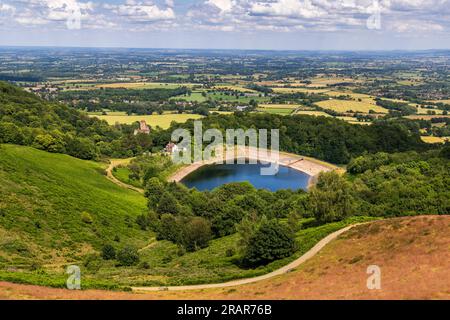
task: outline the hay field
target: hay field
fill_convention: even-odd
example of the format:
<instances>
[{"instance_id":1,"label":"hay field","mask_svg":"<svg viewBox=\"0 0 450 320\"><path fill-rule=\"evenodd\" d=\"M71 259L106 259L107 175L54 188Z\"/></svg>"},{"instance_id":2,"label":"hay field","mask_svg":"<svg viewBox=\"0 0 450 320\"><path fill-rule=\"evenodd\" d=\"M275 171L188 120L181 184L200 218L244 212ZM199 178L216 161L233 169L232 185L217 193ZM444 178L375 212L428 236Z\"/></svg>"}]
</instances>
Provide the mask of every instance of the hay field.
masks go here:
<instances>
[{"instance_id":1,"label":"hay field","mask_svg":"<svg viewBox=\"0 0 450 320\"><path fill-rule=\"evenodd\" d=\"M331 100L321 101L316 104L323 108L333 110L337 112L346 112L351 110L357 112L368 113L370 109L378 113L388 113L388 110L379 106L366 102L353 101L330 99Z\"/></svg>"},{"instance_id":2,"label":"hay field","mask_svg":"<svg viewBox=\"0 0 450 320\"><path fill-rule=\"evenodd\" d=\"M191 119L199 119L204 118L200 115L194 114L164 114L160 115L149 115L139 116L135 115L131 116L123 115L105 115L107 116L99 115L90 115L99 119L106 120L111 126L117 123L124 124L131 124L138 121L145 120L149 126L154 127L158 126L164 129L169 128L172 121L183 123Z\"/></svg>"},{"instance_id":3,"label":"hay field","mask_svg":"<svg viewBox=\"0 0 450 320\"><path fill-rule=\"evenodd\" d=\"M425 136L421 136L422 141L432 144L437 143L442 143L442 144L446 142L446 141L450 141L450 137L443 137Z\"/></svg>"},{"instance_id":4,"label":"hay field","mask_svg":"<svg viewBox=\"0 0 450 320\"><path fill-rule=\"evenodd\" d=\"M297 115L303 115L320 116L330 117L332 116L326 113L321 111L306 111L300 110L295 113Z\"/></svg>"}]
</instances>

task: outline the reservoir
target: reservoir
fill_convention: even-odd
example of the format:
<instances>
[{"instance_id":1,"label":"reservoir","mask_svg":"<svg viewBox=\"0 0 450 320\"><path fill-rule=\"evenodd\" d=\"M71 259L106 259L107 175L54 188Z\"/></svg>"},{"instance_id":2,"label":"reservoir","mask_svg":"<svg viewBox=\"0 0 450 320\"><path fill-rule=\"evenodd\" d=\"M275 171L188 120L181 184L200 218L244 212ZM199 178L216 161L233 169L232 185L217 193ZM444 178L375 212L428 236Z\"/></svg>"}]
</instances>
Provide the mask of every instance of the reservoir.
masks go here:
<instances>
[{"instance_id":1,"label":"reservoir","mask_svg":"<svg viewBox=\"0 0 450 320\"><path fill-rule=\"evenodd\" d=\"M300 189L307 190L310 176L300 171L280 165L278 174L270 176L262 176L260 169L263 167L268 167L268 165L259 163L257 164L228 164L206 165L187 175L181 182L189 188L196 188L201 191L207 190L211 190L224 184L236 182L250 182L256 189L266 189L272 191L276 191L282 189L287 189L296 190Z\"/></svg>"}]
</instances>

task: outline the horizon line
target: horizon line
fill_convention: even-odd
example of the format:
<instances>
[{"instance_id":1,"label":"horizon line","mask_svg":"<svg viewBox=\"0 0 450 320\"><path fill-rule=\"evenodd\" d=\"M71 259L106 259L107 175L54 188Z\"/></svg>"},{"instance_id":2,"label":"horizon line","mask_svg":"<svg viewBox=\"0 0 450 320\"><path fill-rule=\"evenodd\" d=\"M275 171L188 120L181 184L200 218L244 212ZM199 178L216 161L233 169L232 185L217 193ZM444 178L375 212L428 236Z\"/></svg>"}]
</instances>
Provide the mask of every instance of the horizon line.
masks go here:
<instances>
[{"instance_id":1,"label":"horizon line","mask_svg":"<svg viewBox=\"0 0 450 320\"><path fill-rule=\"evenodd\" d=\"M152 50L172 50L207 51L244 51L267 52L425 52L450 51L450 47L446 48L410 49L350 49L346 50L338 49L254 49L232 48L211 48L167 47L139 47L129 46L131 47L123 46L80 46L76 45L72 46L44 45L0 45L0 48L44 48L48 49L52 48L73 49L117 49Z\"/></svg>"}]
</instances>

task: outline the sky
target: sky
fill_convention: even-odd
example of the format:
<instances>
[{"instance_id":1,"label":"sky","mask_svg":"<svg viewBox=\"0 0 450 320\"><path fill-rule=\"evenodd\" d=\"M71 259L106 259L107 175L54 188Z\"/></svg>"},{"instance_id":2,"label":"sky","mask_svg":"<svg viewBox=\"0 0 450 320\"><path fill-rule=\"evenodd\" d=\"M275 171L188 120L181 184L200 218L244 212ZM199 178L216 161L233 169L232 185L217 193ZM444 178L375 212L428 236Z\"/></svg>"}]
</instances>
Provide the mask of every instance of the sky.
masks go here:
<instances>
[{"instance_id":1,"label":"sky","mask_svg":"<svg viewBox=\"0 0 450 320\"><path fill-rule=\"evenodd\" d=\"M76 0L0 0L0 46L56 46L101 47L166 48L291 50L401 50L450 49L450 0L98 0L94 1Z\"/></svg>"}]
</instances>

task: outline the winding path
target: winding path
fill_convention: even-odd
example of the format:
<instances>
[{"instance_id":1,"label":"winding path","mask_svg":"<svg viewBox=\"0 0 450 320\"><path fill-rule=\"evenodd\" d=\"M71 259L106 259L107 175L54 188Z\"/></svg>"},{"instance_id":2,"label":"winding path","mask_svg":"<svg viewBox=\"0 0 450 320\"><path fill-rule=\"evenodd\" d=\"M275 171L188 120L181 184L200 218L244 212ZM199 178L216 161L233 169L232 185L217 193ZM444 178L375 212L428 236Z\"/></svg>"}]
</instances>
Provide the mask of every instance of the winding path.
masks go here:
<instances>
[{"instance_id":1,"label":"winding path","mask_svg":"<svg viewBox=\"0 0 450 320\"><path fill-rule=\"evenodd\" d=\"M122 165L126 165L131 161L131 157L130 159L111 160L109 166L106 170L106 175L109 180L119 186L125 188L144 194L145 192L143 189L127 184L117 179L113 174L113 169L118 166Z\"/></svg>"},{"instance_id":2,"label":"winding path","mask_svg":"<svg viewBox=\"0 0 450 320\"><path fill-rule=\"evenodd\" d=\"M222 283L197 285L164 287L132 287L132 292L139 292L172 291L200 290L204 289L221 288L236 286L257 282L275 277L292 271L297 267L315 255L329 243L342 234L354 227L366 223L357 223L359 224L350 225L331 234L321 240L312 248L300 257L289 264L270 273L261 276Z\"/></svg>"}]
</instances>

